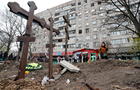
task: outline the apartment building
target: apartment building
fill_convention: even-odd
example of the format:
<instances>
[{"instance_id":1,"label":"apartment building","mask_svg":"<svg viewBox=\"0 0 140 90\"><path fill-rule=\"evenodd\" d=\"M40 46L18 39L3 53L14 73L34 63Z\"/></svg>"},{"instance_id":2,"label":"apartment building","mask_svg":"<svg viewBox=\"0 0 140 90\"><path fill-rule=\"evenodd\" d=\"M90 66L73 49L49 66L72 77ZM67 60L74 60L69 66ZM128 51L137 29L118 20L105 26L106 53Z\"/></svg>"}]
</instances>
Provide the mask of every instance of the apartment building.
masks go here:
<instances>
[{"instance_id":1,"label":"apartment building","mask_svg":"<svg viewBox=\"0 0 140 90\"><path fill-rule=\"evenodd\" d=\"M54 20L54 28L57 28L60 32L60 34L59 35L53 34L53 41L56 46L54 48L54 53L57 55L61 55L65 50L65 32L64 27L66 24L64 23L63 16L69 14L70 24L71 22L72 27L70 27L68 31L69 33L70 38L68 41L68 52L71 52L81 48L98 49L100 48L100 44L104 41L104 42L108 43L109 47L109 53L118 53L131 51L131 47L133 44L133 42L131 40L134 34L130 31L123 28L116 31L117 30L113 30L114 27L116 27L116 24L107 25L103 25L106 23L106 18L109 14L111 16L115 16L118 14L114 13L109 13L108 11L115 7L111 6L106 3L102 2L102 0L73 0L68 2L57 6L46 10L37 14L37 16L45 18L46 21L48 21L47 19L52 16ZM45 46L49 41L48 35L49 37L49 32L45 29L38 28L35 32L36 40L32 45L32 52L35 53L46 53L47 51L46 47Z\"/></svg>"}]
</instances>

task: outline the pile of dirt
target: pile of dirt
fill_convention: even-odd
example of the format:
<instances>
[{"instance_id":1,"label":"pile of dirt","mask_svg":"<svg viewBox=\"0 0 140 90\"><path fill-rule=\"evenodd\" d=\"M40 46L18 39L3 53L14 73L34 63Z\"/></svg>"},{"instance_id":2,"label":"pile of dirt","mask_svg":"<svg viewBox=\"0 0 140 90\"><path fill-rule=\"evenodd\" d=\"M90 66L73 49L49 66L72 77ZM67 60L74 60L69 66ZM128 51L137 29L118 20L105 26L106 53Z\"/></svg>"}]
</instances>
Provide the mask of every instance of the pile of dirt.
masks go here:
<instances>
[{"instance_id":1,"label":"pile of dirt","mask_svg":"<svg viewBox=\"0 0 140 90\"><path fill-rule=\"evenodd\" d=\"M100 88L102 90L114 90L117 88L113 89L114 87L111 86L118 85L123 88L127 87L130 90L138 90L140 89L139 86L140 86L138 81L140 81L140 70L134 68L135 65L140 65L140 62L134 61L123 61L116 60L112 61L100 61L94 62L90 64L84 63L76 64L81 70L81 72L77 73L66 72L61 78L58 82L56 80L55 88L60 87L65 89L63 90L76 90L72 88L78 88L76 87L82 88L86 87L84 83L88 83L91 87L96 88ZM66 84L66 80L68 79L72 82L68 85ZM83 89L86 90L90 90L88 89ZM133 81L135 83L132 83ZM79 90L81 89L76 89ZM130 81L131 83L129 83Z\"/></svg>"},{"instance_id":2,"label":"pile of dirt","mask_svg":"<svg viewBox=\"0 0 140 90\"><path fill-rule=\"evenodd\" d=\"M38 81L27 79L15 81L8 79L6 80L2 80L0 83L0 89L3 90L40 90L44 89L40 84ZM45 90L47 90L46 88Z\"/></svg>"},{"instance_id":3,"label":"pile of dirt","mask_svg":"<svg viewBox=\"0 0 140 90\"><path fill-rule=\"evenodd\" d=\"M0 71L0 90L44 90L89 90L89 86L93 88L98 88L95 90L140 90L140 69L136 68L133 67L138 66L140 66L140 61L135 61L129 60L125 61L121 60L103 60L101 61L97 61L89 64L87 63L79 63L73 64L78 67L79 67L81 71L77 73L72 73L68 71L61 76L61 78L44 86L41 85L41 81L46 74L47 76L48 69L48 65L45 63L39 63L42 64L44 68L41 70L33 71L28 74L24 80L13 81L14 77L10 78L9 77L17 74L17 64L14 63L7 66L3 67L4 69ZM54 74L58 74L61 67L58 65L54 65ZM69 83L65 83L68 81L69 79Z\"/></svg>"}]
</instances>

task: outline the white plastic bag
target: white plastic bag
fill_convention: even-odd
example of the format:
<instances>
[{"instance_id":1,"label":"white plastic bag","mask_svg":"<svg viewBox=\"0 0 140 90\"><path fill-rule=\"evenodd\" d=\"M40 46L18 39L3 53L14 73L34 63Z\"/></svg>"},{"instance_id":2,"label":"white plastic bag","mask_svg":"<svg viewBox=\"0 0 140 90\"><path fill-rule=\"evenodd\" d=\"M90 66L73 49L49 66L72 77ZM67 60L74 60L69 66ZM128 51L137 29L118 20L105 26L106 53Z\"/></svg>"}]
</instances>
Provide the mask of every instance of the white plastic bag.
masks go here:
<instances>
[{"instance_id":1,"label":"white plastic bag","mask_svg":"<svg viewBox=\"0 0 140 90\"><path fill-rule=\"evenodd\" d=\"M46 76L45 75L41 83L42 85L43 86L48 83L49 78Z\"/></svg>"}]
</instances>

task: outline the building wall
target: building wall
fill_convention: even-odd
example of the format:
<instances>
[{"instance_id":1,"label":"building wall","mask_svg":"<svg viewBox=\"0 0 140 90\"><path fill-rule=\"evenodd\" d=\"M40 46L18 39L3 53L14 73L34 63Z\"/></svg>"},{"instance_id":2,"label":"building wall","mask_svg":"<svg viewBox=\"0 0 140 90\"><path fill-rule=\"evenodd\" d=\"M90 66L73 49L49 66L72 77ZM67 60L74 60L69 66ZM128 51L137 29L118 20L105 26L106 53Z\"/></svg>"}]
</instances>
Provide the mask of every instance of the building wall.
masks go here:
<instances>
[{"instance_id":1,"label":"building wall","mask_svg":"<svg viewBox=\"0 0 140 90\"><path fill-rule=\"evenodd\" d=\"M112 7L105 3L101 3L101 0L73 0L71 1L52 8L46 10L37 14L37 16L42 17L40 18L45 18L45 20L49 23L47 19L51 16L54 18L54 28L56 28L60 31L60 35L55 35L55 32L53 35L54 42L56 45L55 49L54 47L54 52L64 52L65 48L64 49L65 41L65 34L64 27L65 25L62 16L67 14L67 12L70 16L70 20L72 27L69 28L69 32L70 40L69 39L68 44L69 46L68 51L73 51L78 49L85 48L98 49L100 46L101 42L106 41L112 44L110 46L109 52L114 52L115 48L123 47L127 47L132 45L132 42L128 40L130 39L128 38L132 38L132 32L128 31L129 30L124 31L124 29L123 29L119 31L112 31L109 29L107 29L114 26L102 25L105 23L105 19L107 16L108 15L107 10L111 9ZM35 31L36 40L32 45L33 54L34 53L43 53L47 52L47 50L44 45L48 43L48 39L49 33L46 29L43 29L43 31L40 27L37 31ZM117 14L114 13L111 13L109 14L113 16Z\"/></svg>"}]
</instances>

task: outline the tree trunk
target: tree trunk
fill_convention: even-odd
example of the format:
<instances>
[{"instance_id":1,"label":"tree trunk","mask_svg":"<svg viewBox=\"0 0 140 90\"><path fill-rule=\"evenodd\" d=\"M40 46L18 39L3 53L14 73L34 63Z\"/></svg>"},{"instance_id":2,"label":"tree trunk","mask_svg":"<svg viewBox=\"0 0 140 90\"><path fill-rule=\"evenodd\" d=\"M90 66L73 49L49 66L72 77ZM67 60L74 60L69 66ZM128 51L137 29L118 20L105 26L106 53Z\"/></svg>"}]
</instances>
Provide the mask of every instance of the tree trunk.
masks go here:
<instances>
[{"instance_id":1,"label":"tree trunk","mask_svg":"<svg viewBox=\"0 0 140 90\"><path fill-rule=\"evenodd\" d=\"M7 59L8 58L9 50L10 52L11 41L9 41L7 47L6 52L7 54L5 58Z\"/></svg>"},{"instance_id":2,"label":"tree trunk","mask_svg":"<svg viewBox=\"0 0 140 90\"><path fill-rule=\"evenodd\" d=\"M137 37L140 37L140 24L134 24L135 28L137 33L135 33L139 36Z\"/></svg>"}]
</instances>

